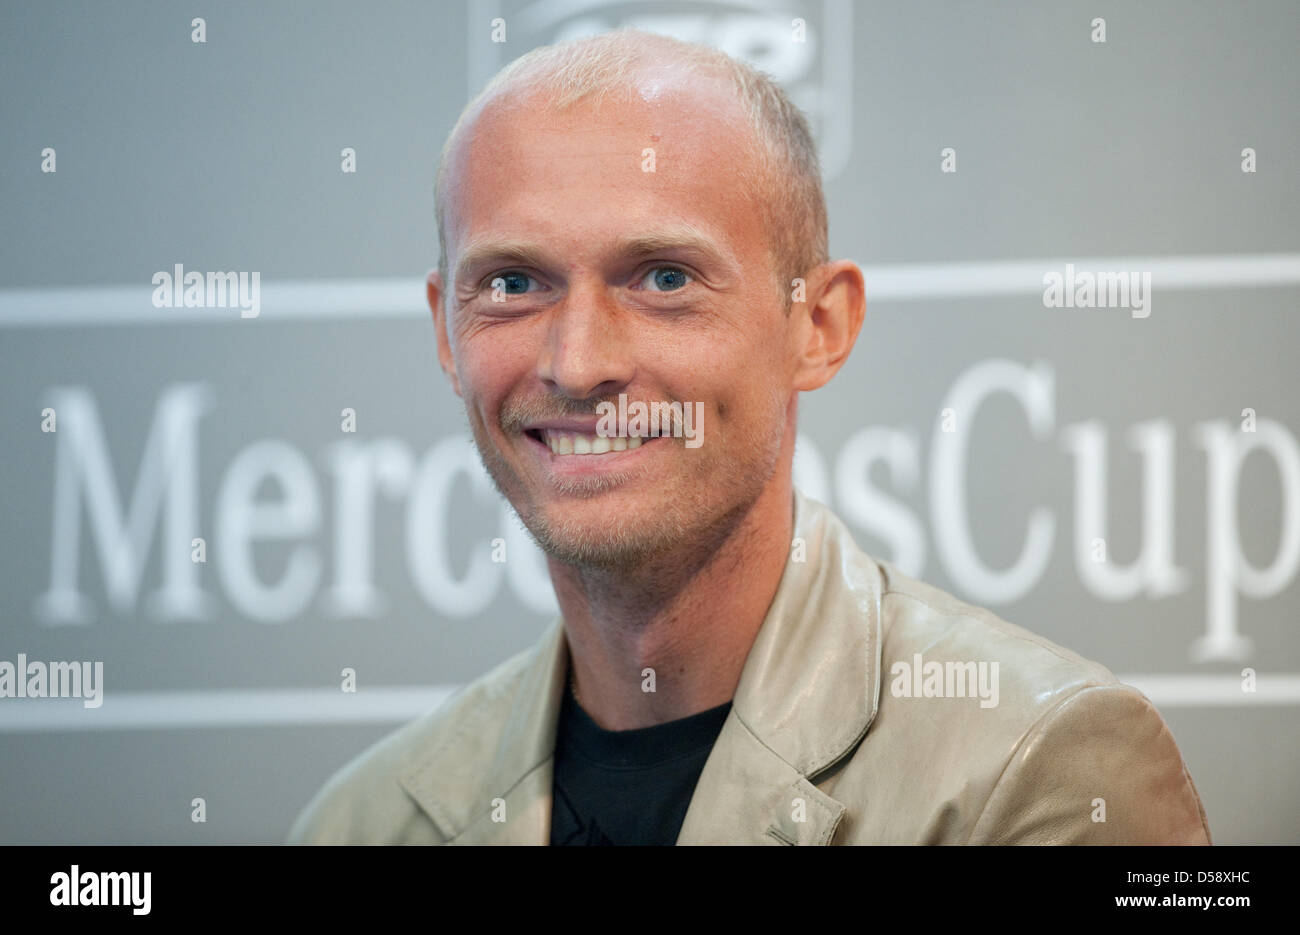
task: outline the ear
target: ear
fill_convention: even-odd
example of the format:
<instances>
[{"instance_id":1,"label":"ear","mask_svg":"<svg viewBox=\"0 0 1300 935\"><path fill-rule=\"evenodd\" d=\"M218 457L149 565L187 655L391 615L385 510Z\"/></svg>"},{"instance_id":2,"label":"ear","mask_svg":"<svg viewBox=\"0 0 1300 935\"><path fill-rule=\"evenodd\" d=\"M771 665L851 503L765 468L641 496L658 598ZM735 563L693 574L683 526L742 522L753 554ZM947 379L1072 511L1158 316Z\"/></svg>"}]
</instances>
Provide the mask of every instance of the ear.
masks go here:
<instances>
[{"instance_id":1,"label":"ear","mask_svg":"<svg viewBox=\"0 0 1300 935\"><path fill-rule=\"evenodd\" d=\"M461 390L448 335L444 301L445 295L444 283L439 272L432 269L427 276L427 295L432 314L436 334L438 358L441 368L448 379L454 392L460 397Z\"/></svg>"},{"instance_id":2,"label":"ear","mask_svg":"<svg viewBox=\"0 0 1300 935\"><path fill-rule=\"evenodd\" d=\"M791 316L802 316L793 329L797 341L794 389L804 391L820 388L836 374L846 360L855 343L865 318L866 300L863 274L856 264L848 260L838 260L818 266L809 277L807 301L792 303Z\"/></svg>"}]
</instances>

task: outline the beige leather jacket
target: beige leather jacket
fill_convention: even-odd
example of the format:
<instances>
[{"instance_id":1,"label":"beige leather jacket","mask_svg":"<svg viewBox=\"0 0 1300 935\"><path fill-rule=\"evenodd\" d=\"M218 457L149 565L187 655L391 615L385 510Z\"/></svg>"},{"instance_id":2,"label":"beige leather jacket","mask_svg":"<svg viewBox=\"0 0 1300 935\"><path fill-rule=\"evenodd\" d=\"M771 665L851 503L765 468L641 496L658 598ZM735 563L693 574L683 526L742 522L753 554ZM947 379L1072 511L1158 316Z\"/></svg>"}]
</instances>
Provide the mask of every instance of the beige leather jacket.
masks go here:
<instances>
[{"instance_id":1,"label":"beige leather jacket","mask_svg":"<svg viewBox=\"0 0 1300 935\"><path fill-rule=\"evenodd\" d=\"M828 508L796 493L794 534L806 543L805 562L791 559L743 669L731 710L701 774L678 838L678 844L971 844L1052 843L1209 844L1210 834L1201 801L1166 723L1142 693L1118 682L1107 669L868 557ZM386 737L332 777L294 823L289 843L546 844L549 840L555 731L569 660L562 624L557 619L536 646L504 662L431 712Z\"/></svg>"}]
</instances>

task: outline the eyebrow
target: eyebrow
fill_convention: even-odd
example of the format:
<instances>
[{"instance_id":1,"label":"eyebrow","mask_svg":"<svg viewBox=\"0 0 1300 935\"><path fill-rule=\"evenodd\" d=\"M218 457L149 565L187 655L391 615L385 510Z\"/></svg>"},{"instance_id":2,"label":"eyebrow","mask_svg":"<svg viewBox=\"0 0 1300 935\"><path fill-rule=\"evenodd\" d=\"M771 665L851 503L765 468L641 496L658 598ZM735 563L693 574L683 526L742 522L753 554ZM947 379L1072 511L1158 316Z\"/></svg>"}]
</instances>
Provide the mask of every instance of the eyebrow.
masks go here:
<instances>
[{"instance_id":1,"label":"eyebrow","mask_svg":"<svg viewBox=\"0 0 1300 935\"><path fill-rule=\"evenodd\" d=\"M724 263L729 262L730 258L718 247L718 238L712 237L694 225L682 225L668 228L653 230L628 238L620 243L618 249L620 255L637 257L677 249L684 249L696 251Z\"/></svg>"},{"instance_id":2,"label":"eyebrow","mask_svg":"<svg viewBox=\"0 0 1300 935\"><path fill-rule=\"evenodd\" d=\"M485 240L470 244L457 264L454 274L455 282L460 283L473 268L490 263L501 263L540 267L546 265L548 257L544 250L539 249L524 241L503 240Z\"/></svg>"},{"instance_id":3,"label":"eyebrow","mask_svg":"<svg viewBox=\"0 0 1300 935\"><path fill-rule=\"evenodd\" d=\"M634 235L619 242L614 251L619 257L637 258L673 250L682 250L695 252L716 263L734 269L739 266L729 253L719 247L718 240L694 225L685 224L655 229ZM547 250L526 241L484 239L469 243L455 269L455 280L458 284L475 268L493 263L514 264L541 268L554 261Z\"/></svg>"}]
</instances>

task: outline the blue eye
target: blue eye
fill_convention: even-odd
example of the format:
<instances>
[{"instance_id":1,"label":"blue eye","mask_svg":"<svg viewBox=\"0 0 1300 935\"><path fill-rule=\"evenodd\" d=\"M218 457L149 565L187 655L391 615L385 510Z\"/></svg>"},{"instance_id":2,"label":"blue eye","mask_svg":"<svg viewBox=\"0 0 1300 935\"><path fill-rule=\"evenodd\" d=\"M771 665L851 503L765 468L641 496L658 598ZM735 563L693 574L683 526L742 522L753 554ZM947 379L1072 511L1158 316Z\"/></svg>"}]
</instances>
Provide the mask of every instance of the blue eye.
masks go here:
<instances>
[{"instance_id":1,"label":"blue eye","mask_svg":"<svg viewBox=\"0 0 1300 935\"><path fill-rule=\"evenodd\" d=\"M527 275L517 272L508 272L492 278L490 285L494 290L500 290L507 295L519 295L529 292L528 285L532 278Z\"/></svg>"},{"instance_id":2,"label":"blue eye","mask_svg":"<svg viewBox=\"0 0 1300 935\"><path fill-rule=\"evenodd\" d=\"M684 287L690 280L689 274L679 268L670 266L662 266L654 269L649 272L643 281L651 283L650 291L658 291L662 292L677 291Z\"/></svg>"}]
</instances>

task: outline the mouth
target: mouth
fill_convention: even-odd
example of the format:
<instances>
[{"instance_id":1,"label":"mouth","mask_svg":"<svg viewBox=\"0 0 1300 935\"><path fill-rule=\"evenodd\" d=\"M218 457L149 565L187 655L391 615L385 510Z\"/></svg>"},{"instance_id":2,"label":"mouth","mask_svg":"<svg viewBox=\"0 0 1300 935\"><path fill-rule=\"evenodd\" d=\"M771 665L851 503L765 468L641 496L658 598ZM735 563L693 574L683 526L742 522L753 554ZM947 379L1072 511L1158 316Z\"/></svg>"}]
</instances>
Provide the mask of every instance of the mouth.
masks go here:
<instances>
[{"instance_id":1,"label":"mouth","mask_svg":"<svg viewBox=\"0 0 1300 935\"><path fill-rule=\"evenodd\" d=\"M646 443L656 441L656 437L644 438L637 436L619 436L609 437L596 434L577 431L540 428L527 430L523 433L533 441L548 448L555 456L586 456L597 457L637 449Z\"/></svg>"}]
</instances>

